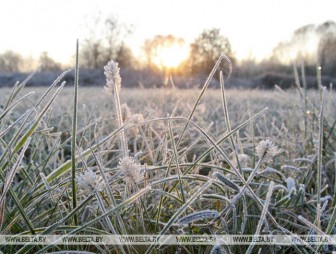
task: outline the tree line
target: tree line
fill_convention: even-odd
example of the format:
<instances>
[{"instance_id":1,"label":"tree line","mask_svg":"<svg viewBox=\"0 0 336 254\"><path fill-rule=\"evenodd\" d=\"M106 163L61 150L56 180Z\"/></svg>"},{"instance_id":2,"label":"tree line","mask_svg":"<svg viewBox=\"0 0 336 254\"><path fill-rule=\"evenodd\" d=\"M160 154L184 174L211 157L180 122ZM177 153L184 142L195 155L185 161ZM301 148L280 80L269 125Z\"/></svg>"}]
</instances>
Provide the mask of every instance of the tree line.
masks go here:
<instances>
[{"instance_id":1,"label":"tree line","mask_svg":"<svg viewBox=\"0 0 336 254\"><path fill-rule=\"evenodd\" d=\"M159 73L163 71L182 76L188 76L208 74L216 61L221 54L225 54L231 59L234 66L234 71L236 76L248 78L268 72L276 72L286 74L292 73L293 63L300 65L305 64L307 75L315 75L317 66L322 66L323 74L332 77L336 77L336 23L331 20L319 25L306 25L295 30L290 41L281 42L275 46L271 55L267 58L258 63L254 58L237 61L228 38L221 33L220 29L214 28L202 31L196 39L189 45L190 49L189 57L177 67L163 70L153 60L159 47L172 43L184 43L183 39L170 35L158 35L153 38L145 40L142 48L145 58L141 61L134 56L130 47L125 44L125 40L132 32L132 27L122 24L112 15L103 20L97 17L89 28L87 38L81 42L80 58L81 68L94 69L102 68L109 59L117 60L122 68L135 69L144 69L153 73ZM0 55L0 72L19 72L32 65L33 59L25 59L13 51L6 51ZM60 71L64 66L52 59L47 52L43 52L37 61L41 71ZM101 30L96 29L99 23L103 24Z\"/></svg>"}]
</instances>

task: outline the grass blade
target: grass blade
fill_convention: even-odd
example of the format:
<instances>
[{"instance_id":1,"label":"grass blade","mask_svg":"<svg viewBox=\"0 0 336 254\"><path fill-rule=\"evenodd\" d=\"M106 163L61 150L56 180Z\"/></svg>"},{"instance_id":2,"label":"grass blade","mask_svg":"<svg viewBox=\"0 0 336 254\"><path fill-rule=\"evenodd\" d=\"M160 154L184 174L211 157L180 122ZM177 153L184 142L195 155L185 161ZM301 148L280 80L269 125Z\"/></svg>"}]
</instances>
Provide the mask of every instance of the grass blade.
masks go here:
<instances>
[{"instance_id":1,"label":"grass blade","mask_svg":"<svg viewBox=\"0 0 336 254\"><path fill-rule=\"evenodd\" d=\"M210 180L198 189L177 211L169 220L164 227L160 232L158 235L158 237L159 237L166 233L167 231L178 218L196 199L196 198L200 196L200 194L210 187L212 185L212 181ZM154 247L154 245L151 245L150 248L147 249L146 253L151 253Z\"/></svg>"},{"instance_id":2,"label":"grass blade","mask_svg":"<svg viewBox=\"0 0 336 254\"><path fill-rule=\"evenodd\" d=\"M266 216L266 211L268 210L270 202L271 197L273 192L274 187L274 183L275 182L271 181L266 197L263 209L254 235L256 237L260 234L261 228L264 223ZM251 243L248 248L246 252L248 254L252 252L253 248L255 245L255 243Z\"/></svg>"},{"instance_id":3,"label":"grass blade","mask_svg":"<svg viewBox=\"0 0 336 254\"><path fill-rule=\"evenodd\" d=\"M72 194L72 209L75 209L77 205L76 184L76 145L77 125L77 121L78 99L78 90L79 68L79 42L77 38L76 45L76 64L75 71L74 92L73 113L72 138L71 145L71 172ZM77 214L74 214L74 224L78 226L78 219Z\"/></svg>"},{"instance_id":4,"label":"grass blade","mask_svg":"<svg viewBox=\"0 0 336 254\"><path fill-rule=\"evenodd\" d=\"M323 123L324 116L323 115L324 106L325 94L325 87L324 89L323 87L321 104L319 118L319 134L318 149L317 154L318 152L317 163L317 184L316 188L317 196L316 220L316 224L319 229L321 226L321 194L322 174L322 167L323 167L322 163L323 135L324 132Z\"/></svg>"}]
</instances>

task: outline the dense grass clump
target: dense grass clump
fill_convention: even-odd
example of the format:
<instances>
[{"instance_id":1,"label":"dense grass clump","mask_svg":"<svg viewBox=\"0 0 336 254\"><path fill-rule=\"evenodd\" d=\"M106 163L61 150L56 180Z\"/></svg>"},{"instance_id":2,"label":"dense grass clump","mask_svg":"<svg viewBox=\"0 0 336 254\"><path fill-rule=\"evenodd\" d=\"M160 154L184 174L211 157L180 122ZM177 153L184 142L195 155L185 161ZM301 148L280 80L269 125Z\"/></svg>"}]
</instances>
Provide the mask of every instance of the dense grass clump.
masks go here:
<instances>
[{"instance_id":1,"label":"dense grass clump","mask_svg":"<svg viewBox=\"0 0 336 254\"><path fill-rule=\"evenodd\" d=\"M102 235L115 234L123 235L136 234L162 235L166 234L249 235L269 234L302 235L334 234L336 218L336 133L335 129L336 121L335 93L320 86L318 91L308 91L304 85L304 76L295 75L297 90L284 91L277 87L274 91L250 90L225 90L225 79L220 72L221 91L208 89L208 85L220 63L226 57L220 57L201 90L156 89L148 90L143 89L131 90L123 89L117 64L112 61L105 67L107 94L101 87L68 89L61 82L65 72L47 89L38 88L33 92L23 87L26 81L15 85L12 90L1 89L0 130L0 234L51 234L55 235L88 234ZM278 246L244 245L162 246L91 245L71 246L51 245L1 246L0 251L7 253L40 253L73 250L96 253L245 253L316 253L333 250L334 246L321 246L307 245Z\"/></svg>"}]
</instances>

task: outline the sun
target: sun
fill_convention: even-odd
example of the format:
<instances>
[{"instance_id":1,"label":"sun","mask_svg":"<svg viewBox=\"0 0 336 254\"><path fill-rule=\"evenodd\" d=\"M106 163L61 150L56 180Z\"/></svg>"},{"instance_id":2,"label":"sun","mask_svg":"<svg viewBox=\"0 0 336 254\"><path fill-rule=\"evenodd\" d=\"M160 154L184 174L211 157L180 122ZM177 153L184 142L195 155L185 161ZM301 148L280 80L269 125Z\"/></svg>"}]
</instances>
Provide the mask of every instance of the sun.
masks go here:
<instances>
[{"instance_id":1,"label":"sun","mask_svg":"<svg viewBox=\"0 0 336 254\"><path fill-rule=\"evenodd\" d=\"M174 69L178 67L182 62L188 58L189 54L189 49L185 43L172 43L174 44L166 45L161 45L157 47L155 56L154 57L154 63L161 69Z\"/></svg>"}]
</instances>

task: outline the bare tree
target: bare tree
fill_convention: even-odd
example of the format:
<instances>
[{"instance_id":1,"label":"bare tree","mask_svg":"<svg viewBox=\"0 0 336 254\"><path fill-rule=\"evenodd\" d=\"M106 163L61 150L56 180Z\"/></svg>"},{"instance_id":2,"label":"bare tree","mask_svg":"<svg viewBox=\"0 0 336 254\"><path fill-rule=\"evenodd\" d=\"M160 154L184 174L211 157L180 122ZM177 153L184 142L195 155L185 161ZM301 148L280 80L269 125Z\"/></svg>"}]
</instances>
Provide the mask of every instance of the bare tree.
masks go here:
<instances>
[{"instance_id":1,"label":"bare tree","mask_svg":"<svg viewBox=\"0 0 336 254\"><path fill-rule=\"evenodd\" d=\"M292 35L290 40L285 42L280 42L273 50L272 55L270 59L272 63L279 64L292 65L294 61L298 64L304 63L306 65L312 65L316 63L316 56L317 58L316 52L317 44L315 32L315 25L309 24L296 29Z\"/></svg>"},{"instance_id":2,"label":"bare tree","mask_svg":"<svg viewBox=\"0 0 336 254\"><path fill-rule=\"evenodd\" d=\"M306 25L295 30L290 40L286 42L281 42L273 49L273 53L269 61L273 63L289 65L295 62L299 64L304 63L308 70L306 73L314 75L316 71L316 64L320 65L323 69L323 73L332 76L336 75L336 23L331 20L320 25Z\"/></svg>"},{"instance_id":3,"label":"bare tree","mask_svg":"<svg viewBox=\"0 0 336 254\"><path fill-rule=\"evenodd\" d=\"M22 58L19 54L14 52L10 50L7 51L0 55L0 71L5 72L16 72L20 71L20 66L22 63Z\"/></svg>"},{"instance_id":4,"label":"bare tree","mask_svg":"<svg viewBox=\"0 0 336 254\"><path fill-rule=\"evenodd\" d=\"M134 56L132 51L128 46L123 43L119 46L117 53L116 51L115 56L113 59L117 59L116 60L122 68L129 67L136 68L139 66L139 62L138 61Z\"/></svg>"},{"instance_id":5,"label":"bare tree","mask_svg":"<svg viewBox=\"0 0 336 254\"><path fill-rule=\"evenodd\" d=\"M213 28L215 29L206 30L201 33L195 40L191 45L191 50L190 55L189 62L191 66L191 70L192 74L199 73L209 73L216 62L220 55L224 54L230 58L233 63L235 60L231 47L229 39L221 34L219 29Z\"/></svg>"},{"instance_id":6,"label":"bare tree","mask_svg":"<svg viewBox=\"0 0 336 254\"><path fill-rule=\"evenodd\" d=\"M86 38L82 44L81 51L81 65L87 68L98 68L103 66L106 61L105 60L104 53L105 49L102 44L101 40L92 38Z\"/></svg>"},{"instance_id":7,"label":"bare tree","mask_svg":"<svg viewBox=\"0 0 336 254\"><path fill-rule=\"evenodd\" d=\"M319 44L318 47L319 65L322 66L323 72L325 74L327 74L331 76L336 76L336 23L332 21L329 21L322 24L317 28L317 32L320 36Z\"/></svg>"},{"instance_id":8,"label":"bare tree","mask_svg":"<svg viewBox=\"0 0 336 254\"><path fill-rule=\"evenodd\" d=\"M99 13L91 19L85 26L88 32L88 34L84 41L81 44L81 66L88 68L96 68L100 67L104 65L104 61L103 57L104 49L103 38L101 30L102 22L101 13Z\"/></svg>"},{"instance_id":9,"label":"bare tree","mask_svg":"<svg viewBox=\"0 0 336 254\"><path fill-rule=\"evenodd\" d=\"M105 65L108 60L113 59L126 65L131 65L130 61L133 60L132 55L132 51L125 45L124 40L131 33L131 29L127 26L119 22L115 16L111 15L104 20L99 13L88 26L88 36L83 42L81 46L81 58L82 66L89 68L100 68ZM131 57L128 60L125 56L125 54ZM121 59L117 58L121 57Z\"/></svg>"}]
</instances>

